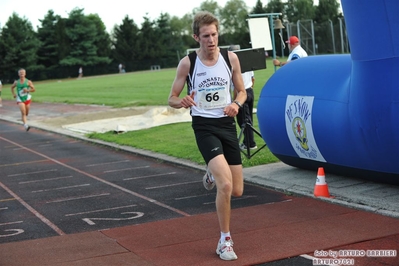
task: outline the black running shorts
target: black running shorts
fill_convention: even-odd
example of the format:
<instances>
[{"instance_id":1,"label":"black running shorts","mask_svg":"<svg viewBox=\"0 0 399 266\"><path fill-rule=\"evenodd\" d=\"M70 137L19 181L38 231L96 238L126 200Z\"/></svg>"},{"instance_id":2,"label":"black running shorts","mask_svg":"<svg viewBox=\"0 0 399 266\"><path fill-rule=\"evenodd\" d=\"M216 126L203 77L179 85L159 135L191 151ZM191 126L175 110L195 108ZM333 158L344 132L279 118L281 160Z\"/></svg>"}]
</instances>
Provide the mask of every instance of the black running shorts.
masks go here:
<instances>
[{"instance_id":1,"label":"black running shorts","mask_svg":"<svg viewBox=\"0 0 399 266\"><path fill-rule=\"evenodd\" d=\"M192 126L196 139L197 145L207 165L210 160L217 156L217 155L224 154L226 160L229 165L241 165L242 163L239 145L237 135L237 131L235 119L233 117L213 118L207 118L196 116L192 116Z\"/></svg>"}]
</instances>

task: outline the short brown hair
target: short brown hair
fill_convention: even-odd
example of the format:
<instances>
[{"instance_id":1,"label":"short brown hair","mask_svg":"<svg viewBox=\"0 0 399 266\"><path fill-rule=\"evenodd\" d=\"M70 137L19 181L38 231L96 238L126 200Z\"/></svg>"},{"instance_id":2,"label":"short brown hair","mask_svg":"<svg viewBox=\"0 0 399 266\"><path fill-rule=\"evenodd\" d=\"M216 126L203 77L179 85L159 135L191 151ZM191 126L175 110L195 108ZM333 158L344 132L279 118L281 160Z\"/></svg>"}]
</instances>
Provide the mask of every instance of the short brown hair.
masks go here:
<instances>
[{"instance_id":1,"label":"short brown hair","mask_svg":"<svg viewBox=\"0 0 399 266\"><path fill-rule=\"evenodd\" d=\"M216 26L217 32L219 27L219 22L217 18L211 13L207 11L199 11L194 17L192 25L193 34L197 36L199 36L199 30L202 26L214 24Z\"/></svg>"}]
</instances>

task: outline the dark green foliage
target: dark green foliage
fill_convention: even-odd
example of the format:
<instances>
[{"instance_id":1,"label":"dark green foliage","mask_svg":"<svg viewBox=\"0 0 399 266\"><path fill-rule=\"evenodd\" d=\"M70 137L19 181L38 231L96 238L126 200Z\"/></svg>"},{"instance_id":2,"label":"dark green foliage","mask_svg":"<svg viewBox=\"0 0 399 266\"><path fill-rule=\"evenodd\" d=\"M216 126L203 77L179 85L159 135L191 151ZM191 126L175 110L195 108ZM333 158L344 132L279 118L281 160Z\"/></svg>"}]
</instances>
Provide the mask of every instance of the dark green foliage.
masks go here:
<instances>
[{"instance_id":1,"label":"dark green foliage","mask_svg":"<svg viewBox=\"0 0 399 266\"><path fill-rule=\"evenodd\" d=\"M99 31L95 22L96 18L92 16L88 17L83 14L83 9L74 9L69 15L66 25L66 34L70 42L70 47L69 54L59 62L61 66L74 66L77 68L80 66L90 66L99 65L111 62L111 59L106 56L99 56L98 53L99 48L98 44L104 36L99 34L101 29ZM105 29L103 26L103 33Z\"/></svg>"},{"instance_id":2,"label":"dark green foliage","mask_svg":"<svg viewBox=\"0 0 399 266\"><path fill-rule=\"evenodd\" d=\"M319 6L313 6L313 0L272 0L265 6L258 0L253 8L248 7L243 0L228 0L223 8L214 0L207 0L180 18L171 16L167 13L161 13L157 19L153 20L146 16L139 27L127 16L108 33L100 17L96 14L84 14L84 9L75 8L69 13L67 19L57 15L51 10L42 19L36 33L28 21L14 13L0 31L0 77L4 84L17 78L16 71L21 67L26 68L29 76L32 80L58 79L77 76L79 67L83 67L85 76L117 72L119 63L124 64L126 72L141 70L149 70L151 65L160 65L162 69L176 67L181 58L185 57L187 49L199 47L193 38L191 25L194 14L201 10L206 10L215 14L220 19L220 28L219 45L239 44L242 49L251 47L247 20L249 12L253 14L272 13L282 13L281 20L293 23L302 19L315 21L316 38L319 49L333 50L331 46L331 32L326 31L324 24L330 20L334 22L343 14L338 14L339 3L335 0L319 0ZM277 42L276 50L281 51L280 42ZM288 33L284 29L283 36Z\"/></svg>"},{"instance_id":3,"label":"dark green foliage","mask_svg":"<svg viewBox=\"0 0 399 266\"><path fill-rule=\"evenodd\" d=\"M299 20L313 19L315 14L315 8L313 5L313 0L288 0L285 10L286 18L291 22L296 22Z\"/></svg>"},{"instance_id":4,"label":"dark green foliage","mask_svg":"<svg viewBox=\"0 0 399 266\"><path fill-rule=\"evenodd\" d=\"M262 14L267 12L262 3L261 0L257 0L255 7L254 7L250 13L253 14Z\"/></svg>"},{"instance_id":5,"label":"dark green foliage","mask_svg":"<svg viewBox=\"0 0 399 266\"><path fill-rule=\"evenodd\" d=\"M132 71L138 69L137 60L139 53L139 45L137 37L139 29L132 19L127 16L122 20L122 24L114 27L112 35L112 42L113 48L112 52L115 65L115 70L113 71L118 71L117 67L120 63L125 65L125 71Z\"/></svg>"},{"instance_id":6,"label":"dark green foliage","mask_svg":"<svg viewBox=\"0 0 399 266\"><path fill-rule=\"evenodd\" d=\"M0 44L1 55L0 66L3 82L10 81L18 77L17 72L19 68L25 68L28 72L37 70L41 68L37 63L38 58L37 54L40 44L36 34L33 29L31 23L25 19L22 19L14 12L7 22L1 33Z\"/></svg>"},{"instance_id":7,"label":"dark green foliage","mask_svg":"<svg viewBox=\"0 0 399 266\"><path fill-rule=\"evenodd\" d=\"M340 7L339 3L335 0L319 0L319 4L316 9L315 14L314 21L320 23L325 22L330 20L333 22L337 22L338 17L343 15L339 13L339 7Z\"/></svg>"},{"instance_id":8,"label":"dark green foliage","mask_svg":"<svg viewBox=\"0 0 399 266\"><path fill-rule=\"evenodd\" d=\"M271 0L267 5L265 8L265 13L283 13L284 15L285 7L286 9L284 2L283 4L282 0Z\"/></svg>"},{"instance_id":9,"label":"dark green foliage","mask_svg":"<svg viewBox=\"0 0 399 266\"><path fill-rule=\"evenodd\" d=\"M60 16L54 14L53 10L49 10L44 19L39 21L43 24L38 30L38 38L41 42L41 45L38 50L38 60L37 64L43 66L47 71L41 71L40 74L39 79L46 79L57 78L56 71L59 65L59 61L67 55L68 51L69 43L67 42L67 38L64 29L65 29L64 22Z\"/></svg>"}]
</instances>

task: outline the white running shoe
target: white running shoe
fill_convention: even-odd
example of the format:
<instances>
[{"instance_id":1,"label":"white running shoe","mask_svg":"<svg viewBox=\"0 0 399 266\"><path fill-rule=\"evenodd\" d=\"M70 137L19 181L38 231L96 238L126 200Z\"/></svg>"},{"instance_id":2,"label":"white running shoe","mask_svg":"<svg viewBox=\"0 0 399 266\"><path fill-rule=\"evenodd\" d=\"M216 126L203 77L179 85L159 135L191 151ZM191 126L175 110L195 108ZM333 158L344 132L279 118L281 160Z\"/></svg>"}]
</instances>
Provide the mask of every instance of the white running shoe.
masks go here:
<instances>
[{"instance_id":1,"label":"white running shoe","mask_svg":"<svg viewBox=\"0 0 399 266\"><path fill-rule=\"evenodd\" d=\"M203 184L206 190L211 190L213 189L215 185L214 178L208 169L207 170L204 176L203 177Z\"/></svg>"},{"instance_id":2,"label":"white running shoe","mask_svg":"<svg viewBox=\"0 0 399 266\"><path fill-rule=\"evenodd\" d=\"M216 252L222 260L235 260L238 258L233 249L233 242L231 238L232 237L227 237L226 236L225 241L222 242L219 240Z\"/></svg>"}]
</instances>

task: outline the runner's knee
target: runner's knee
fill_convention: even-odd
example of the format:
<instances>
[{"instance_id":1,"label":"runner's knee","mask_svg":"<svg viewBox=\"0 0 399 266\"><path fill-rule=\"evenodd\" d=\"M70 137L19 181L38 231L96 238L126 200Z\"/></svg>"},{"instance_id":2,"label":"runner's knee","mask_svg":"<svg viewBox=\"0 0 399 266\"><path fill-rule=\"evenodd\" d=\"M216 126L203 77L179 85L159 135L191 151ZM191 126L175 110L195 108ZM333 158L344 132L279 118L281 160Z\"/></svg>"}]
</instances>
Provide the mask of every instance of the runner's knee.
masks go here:
<instances>
[{"instance_id":1,"label":"runner's knee","mask_svg":"<svg viewBox=\"0 0 399 266\"><path fill-rule=\"evenodd\" d=\"M232 196L237 197L241 197L243 194L243 187L239 188L234 187L233 191L232 192Z\"/></svg>"},{"instance_id":2,"label":"runner's knee","mask_svg":"<svg viewBox=\"0 0 399 266\"><path fill-rule=\"evenodd\" d=\"M227 181L222 181L224 182L219 183L217 188L218 192L220 192L225 195L229 195L228 196L232 195L232 193L233 187L231 182Z\"/></svg>"}]
</instances>

